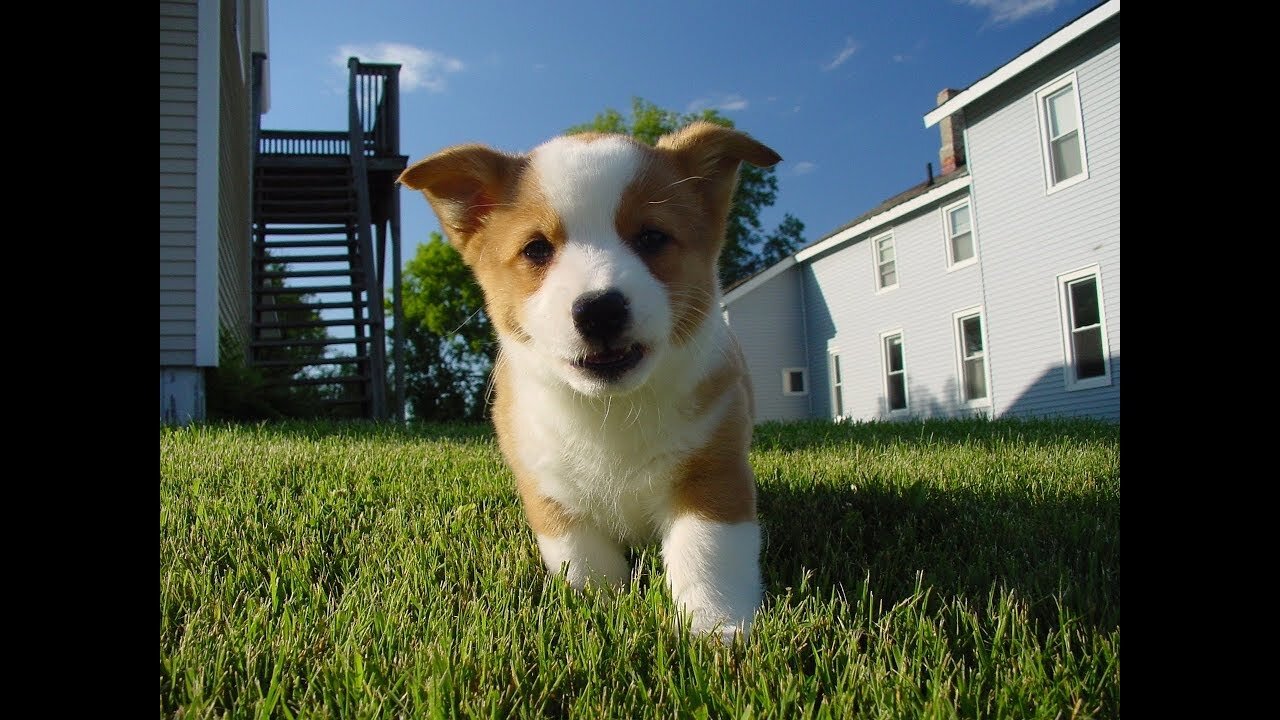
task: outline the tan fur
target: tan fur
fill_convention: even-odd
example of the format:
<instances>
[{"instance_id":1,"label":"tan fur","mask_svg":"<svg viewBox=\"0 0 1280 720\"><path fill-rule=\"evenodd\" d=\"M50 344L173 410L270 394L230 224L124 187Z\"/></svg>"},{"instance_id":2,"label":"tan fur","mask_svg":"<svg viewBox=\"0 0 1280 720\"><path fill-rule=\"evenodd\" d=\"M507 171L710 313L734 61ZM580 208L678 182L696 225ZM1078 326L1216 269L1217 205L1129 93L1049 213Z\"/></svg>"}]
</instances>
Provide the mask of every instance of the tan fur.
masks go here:
<instances>
[{"instance_id":1,"label":"tan fur","mask_svg":"<svg viewBox=\"0 0 1280 720\"><path fill-rule=\"evenodd\" d=\"M527 520L531 528L536 534L551 537L560 537L573 520L560 504L538 492L536 480L523 465L515 448L519 419L515 417L510 387L512 370L506 363L498 363L495 372L495 397L492 416L500 448L515 476Z\"/></svg>"},{"instance_id":2,"label":"tan fur","mask_svg":"<svg viewBox=\"0 0 1280 720\"><path fill-rule=\"evenodd\" d=\"M675 485L675 516L690 512L707 519L730 523L753 519L756 513L754 476L743 450L750 442L753 411L752 389L740 349L735 341L733 355L728 363L710 375L697 387L694 397L697 409L704 413L726 394L731 396L726 414L705 445L690 455L680 466Z\"/></svg>"}]
</instances>

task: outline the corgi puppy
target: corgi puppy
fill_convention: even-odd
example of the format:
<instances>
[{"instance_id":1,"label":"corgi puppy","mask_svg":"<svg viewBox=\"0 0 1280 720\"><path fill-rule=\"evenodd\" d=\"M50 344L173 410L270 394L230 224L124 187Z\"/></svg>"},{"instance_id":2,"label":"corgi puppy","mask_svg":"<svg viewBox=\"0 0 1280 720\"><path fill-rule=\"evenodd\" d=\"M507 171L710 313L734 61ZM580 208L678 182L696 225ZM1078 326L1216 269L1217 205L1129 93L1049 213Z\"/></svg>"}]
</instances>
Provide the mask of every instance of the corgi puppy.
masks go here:
<instances>
[{"instance_id":1,"label":"corgi puppy","mask_svg":"<svg viewBox=\"0 0 1280 720\"><path fill-rule=\"evenodd\" d=\"M545 566L579 589L591 581L619 585L631 578L624 547L658 539L670 592L697 633L746 638L762 595L754 478L748 459L753 407L745 361L721 313L717 264L741 162L767 168L782 160L777 153L743 133L706 122L696 122L647 146L624 135L582 134L555 138L524 155L505 154L481 145L452 146L407 168L398 182L424 193L449 239L476 276L501 347L494 371L493 419L500 448L513 473Z\"/></svg>"}]
</instances>

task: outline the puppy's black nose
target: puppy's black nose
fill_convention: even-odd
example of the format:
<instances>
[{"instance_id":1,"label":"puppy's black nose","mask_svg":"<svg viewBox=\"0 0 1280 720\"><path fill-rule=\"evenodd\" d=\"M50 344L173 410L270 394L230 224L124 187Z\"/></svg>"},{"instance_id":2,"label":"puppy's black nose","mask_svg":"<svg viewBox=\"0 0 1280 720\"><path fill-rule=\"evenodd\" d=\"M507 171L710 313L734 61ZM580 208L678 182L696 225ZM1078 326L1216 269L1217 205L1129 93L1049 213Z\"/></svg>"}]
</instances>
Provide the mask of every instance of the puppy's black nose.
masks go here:
<instances>
[{"instance_id":1,"label":"puppy's black nose","mask_svg":"<svg viewBox=\"0 0 1280 720\"><path fill-rule=\"evenodd\" d=\"M580 334L586 339L602 343L607 343L625 330L629 322L629 304L621 292L613 289L599 292L582 294L572 304L572 315L574 323Z\"/></svg>"}]
</instances>

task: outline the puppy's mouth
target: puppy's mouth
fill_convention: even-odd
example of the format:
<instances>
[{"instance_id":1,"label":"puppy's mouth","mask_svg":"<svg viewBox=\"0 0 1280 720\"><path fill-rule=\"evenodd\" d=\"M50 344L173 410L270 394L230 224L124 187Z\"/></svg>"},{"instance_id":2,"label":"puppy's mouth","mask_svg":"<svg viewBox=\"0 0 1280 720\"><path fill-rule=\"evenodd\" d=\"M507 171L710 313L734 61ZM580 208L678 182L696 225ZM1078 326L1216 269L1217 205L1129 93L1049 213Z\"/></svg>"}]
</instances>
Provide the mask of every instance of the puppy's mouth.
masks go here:
<instances>
[{"instance_id":1,"label":"puppy's mouth","mask_svg":"<svg viewBox=\"0 0 1280 720\"><path fill-rule=\"evenodd\" d=\"M639 344L634 344L627 348L612 349L586 355L573 361L573 366L591 376L606 381L613 381L618 379L626 373L637 366L643 358L645 353L645 348Z\"/></svg>"}]
</instances>

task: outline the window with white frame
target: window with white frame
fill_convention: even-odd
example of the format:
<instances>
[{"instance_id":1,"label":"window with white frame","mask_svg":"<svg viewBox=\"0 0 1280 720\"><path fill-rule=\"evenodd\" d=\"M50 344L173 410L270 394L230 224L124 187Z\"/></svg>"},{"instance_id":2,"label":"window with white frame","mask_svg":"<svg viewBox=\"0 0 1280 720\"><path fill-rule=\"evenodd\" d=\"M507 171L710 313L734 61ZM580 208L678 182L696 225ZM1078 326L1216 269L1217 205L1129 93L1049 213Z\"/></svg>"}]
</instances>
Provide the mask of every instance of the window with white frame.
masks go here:
<instances>
[{"instance_id":1,"label":"window with white frame","mask_svg":"<svg viewBox=\"0 0 1280 720\"><path fill-rule=\"evenodd\" d=\"M905 374L905 365L902 334L900 330L882 334L883 360L885 372L885 387L887 407L890 412L905 411L908 407L907 384Z\"/></svg>"},{"instance_id":2,"label":"window with white frame","mask_svg":"<svg viewBox=\"0 0 1280 720\"><path fill-rule=\"evenodd\" d=\"M981 403L988 401L988 388L987 365L985 361L985 338L981 308L974 308L953 313L959 366L961 401L966 404Z\"/></svg>"},{"instance_id":3,"label":"window with white frame","mask_svg":"<svg viewBox=\"0 0 1280 720\"><path fill-rule=\"evenodd\" d=\"M893 234L889 233L874 239L872 243L876 253L877 279L877 290L889 289L897 286L896 257Z\"/></svg>"},{"instance_id":4,"label":"window with white frame","mask_svg":"<svg viewBox=\"0 0 1280 720\"><path fill-rule=\"evenodd\" d=\"M1073 72L1044 87L1036 93L1036 97L1047 183L1050 192L1057 190L1088 178L1087 158L1076 76Z\"/></svg>"},{"instance_id":5,"label":"window with white frame","mask_svg":"<svg viewBox=\"0 0 1280 720\"><path fill-rule=\"evenodd\" d=\"M953 268L970 264L976 256L970 201L966 199L960 202L943 208L944 226L947 243L948 268Z\"/></svg>"},{"instance_id":6,"label":"window with white frame","mask_svg":"<svg viewBox=\"0 0 1280 720\"><path fill-rule=\"evenodd\" d=\"M783 384L783 395L803 395L807 394L807 372L806 368L800 367L793 367L791 368L783 368L782 372Z\"/></svg>"},{"instance_id":7,"label":"window with white frame","mask_svg":"<svg viewBox=\"0 0 1280 720\"><path fill-rule=\"evenodd\" d=\"M840 356L836 353L830 353L831 369L832 397L833 417L840 418L844 416L844 410L842 390L842 381L840 361Z\"/></svg>"},{"instance_id":8,"label":"window with white frame","mask_svg":"<svg viewBox=\"0 0 1280 720\"><path fill-rule=\"evenodd\" d=\"M1093 266L1088 268L1058 276L1059 294L1063 325L1066 389L1070 391L1110 385L1109 351L1105 325L1105 316L1099 267Z\"/></svg>"}]
</instances>

